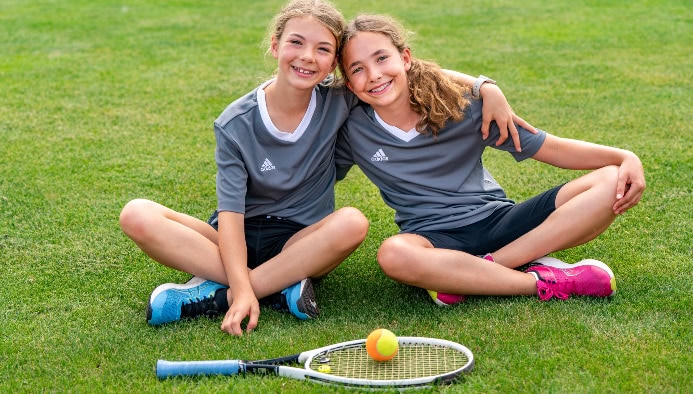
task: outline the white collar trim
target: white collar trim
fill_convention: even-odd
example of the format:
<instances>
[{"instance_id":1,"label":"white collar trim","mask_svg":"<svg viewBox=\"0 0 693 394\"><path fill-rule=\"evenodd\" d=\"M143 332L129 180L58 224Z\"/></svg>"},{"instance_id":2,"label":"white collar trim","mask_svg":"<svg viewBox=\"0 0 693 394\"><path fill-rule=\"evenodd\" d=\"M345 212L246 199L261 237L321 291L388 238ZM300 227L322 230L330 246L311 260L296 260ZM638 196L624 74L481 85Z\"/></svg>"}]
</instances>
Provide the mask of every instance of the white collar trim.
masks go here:
<instances>
[{"instance_id":1,"label":"white collar trim","mask_svg":"<svg viewBox=\"0 0 693 394\"><path fill-rule=\"evenodd\" d=\"M275 138L289 142L295 142L302 136L307 129L311 121L316 108L317 95L315 89L313 89L308 107L300 123L292 133L284 132L278 129L273 123L271 119L267 108L266 95L263 89L276 80L272 79L261 84L257 91L257 100L260 113L264 126Z\"/></svg>"},{"instance_id":2,"label":"white collar trim","mask_svg":"<svg viewBox=\"0 0 693 394\"><path fill-rule=\"evenodd\" d=\"M405 131L394 126L390 125L383 120L374 110L375 117L378 122L384 129L397 138L405 142L409 142L410 141L417 137L420 133L414 128L408 131Z\"/></svg>"}]
</instances>

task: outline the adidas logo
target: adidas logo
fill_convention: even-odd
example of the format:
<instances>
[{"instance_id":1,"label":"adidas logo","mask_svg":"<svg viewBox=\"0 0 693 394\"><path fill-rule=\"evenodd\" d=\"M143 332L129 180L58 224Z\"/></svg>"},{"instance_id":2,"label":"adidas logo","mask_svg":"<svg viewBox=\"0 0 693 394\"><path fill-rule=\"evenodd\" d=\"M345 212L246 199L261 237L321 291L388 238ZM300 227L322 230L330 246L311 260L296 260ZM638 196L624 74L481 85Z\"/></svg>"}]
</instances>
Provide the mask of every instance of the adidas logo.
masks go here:
<instances>
[{"instance_id":1,"label":"adidas logo","mask_svg":"<svg viewBox=\"0 0 693 394\"><path fill-rule=\"evenodd\" d=\"M380 149L371 157L371 161L388 161L389 159L382 149Z\"/></svg>"},{"instance_id":2,"label":"adidas logo","mask_svg":"<svg viewBox=\"0 0 693 394\"><path fill-rule=\"evenodd\" d=\"M261 172L270 171L276 169L276 168L271 162L268 158L266 158L263 163L261 167Z\"/></svg>"}]
</instances>

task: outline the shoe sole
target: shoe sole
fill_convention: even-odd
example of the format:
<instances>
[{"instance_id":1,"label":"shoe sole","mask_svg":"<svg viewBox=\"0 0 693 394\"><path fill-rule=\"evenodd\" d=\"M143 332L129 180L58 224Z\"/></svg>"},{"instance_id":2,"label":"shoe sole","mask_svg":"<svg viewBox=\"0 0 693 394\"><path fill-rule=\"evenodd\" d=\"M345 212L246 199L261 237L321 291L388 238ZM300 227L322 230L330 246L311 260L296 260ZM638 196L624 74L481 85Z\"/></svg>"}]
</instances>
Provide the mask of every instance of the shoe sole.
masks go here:
<instances>
[{"instance_id":1,"label":"shoe sole","mask_svg":"<svg viewBox=\"0 0 693 394\"><path fill-rule=\"evenodd\" d=\"M613 292L608 296L611 296L616 293L616 285L615 276L613 272L608 265L598 260L592 259L585 259L578 262L574 264L569 264L562 261L558 259L546 256L535 260L532 264L542 265L549 266L561 269L562 268L574 268L580 266L584 266L589 265L596 266L602 269L607 272L610 277L610 285Z\"/></svg>"},{"instance_id":2,"label":"shoe sole","mask_svg":"<svg viewBox=\"0 0 693 394\"><path fill-rule=\"evenodd\" d=\"M297 307L300 312L306 315L310 318L317 318L319 314L319 309L315 301L311 302L310 301L315 299L315 293L310 279L306 279L301 284L299 300L297 302Z\"/></svg>"}]
</instances>

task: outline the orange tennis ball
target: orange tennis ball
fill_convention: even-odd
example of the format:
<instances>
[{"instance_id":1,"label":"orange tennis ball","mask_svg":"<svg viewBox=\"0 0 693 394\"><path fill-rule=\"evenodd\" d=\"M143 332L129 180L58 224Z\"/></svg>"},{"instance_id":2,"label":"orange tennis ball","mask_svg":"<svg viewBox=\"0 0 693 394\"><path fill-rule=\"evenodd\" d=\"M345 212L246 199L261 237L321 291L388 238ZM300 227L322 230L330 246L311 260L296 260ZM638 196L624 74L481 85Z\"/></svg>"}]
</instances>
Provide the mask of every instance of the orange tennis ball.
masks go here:
<instances>
[{"instance_id":1,"label":"orange tennis ball","mask_svg":"<svg viewBox=\"0 0 693 394\"><path fill-rule=\"evenodd\" d=\"M366 343L366 349L368 354L376 361L388 361L395 357L398 352L399 347L398 340L395 334L386 329L376 329L367 336Z\"/></svg>"}]
</instances>

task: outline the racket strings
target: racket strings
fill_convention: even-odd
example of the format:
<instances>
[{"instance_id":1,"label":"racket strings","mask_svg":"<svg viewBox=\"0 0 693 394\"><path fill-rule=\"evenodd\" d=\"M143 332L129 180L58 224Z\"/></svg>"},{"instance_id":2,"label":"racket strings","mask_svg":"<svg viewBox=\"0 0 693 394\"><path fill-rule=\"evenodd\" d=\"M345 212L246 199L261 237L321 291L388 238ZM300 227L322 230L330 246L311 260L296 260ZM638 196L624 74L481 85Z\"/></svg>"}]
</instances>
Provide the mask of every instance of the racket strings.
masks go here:
<instances>
[{"instance_id":1,"label":"racket strings","mask_svg":"<svg viewBox=\"0 0 693 394\"><path fill-rule=\"evenodd\" d=\"M311 361L310 368L316 371L322 365L329 364L329 374L342 377L375 380L392 380L413 379L441 375L449 373L465 366L469 361L467 355L456 349L444 346L428 344L400 344L399 352L392 360L385 362L378 362L372 359L367 353L365 346L359 346L334 350L328 353L322 360L330 359L326 362L320 362L321 357L316 357Z\"/></svg>"}]
</instances>

